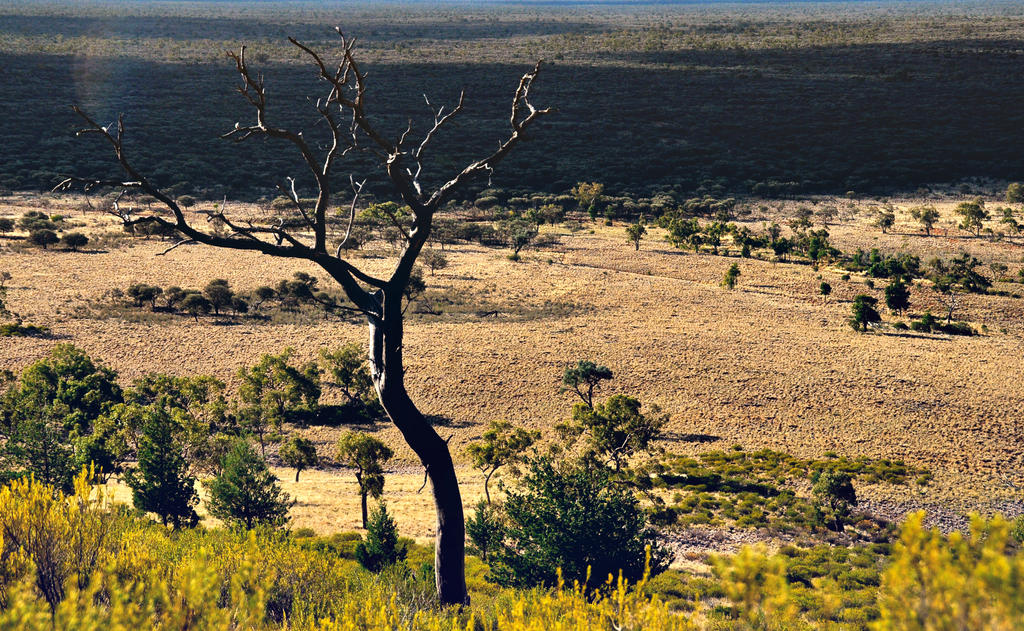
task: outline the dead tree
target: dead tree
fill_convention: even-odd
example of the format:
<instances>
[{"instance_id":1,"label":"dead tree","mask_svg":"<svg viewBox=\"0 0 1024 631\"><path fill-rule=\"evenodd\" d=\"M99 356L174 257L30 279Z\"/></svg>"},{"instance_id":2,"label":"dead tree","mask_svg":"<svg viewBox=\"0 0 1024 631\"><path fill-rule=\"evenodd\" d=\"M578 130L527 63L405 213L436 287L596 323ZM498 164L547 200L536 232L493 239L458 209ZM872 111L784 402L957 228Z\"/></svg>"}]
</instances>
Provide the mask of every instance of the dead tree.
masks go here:
<instances>
[{"instance_id":1,"label":"dead tree","mask_svg":"<svg viewBox=\"0 0 1024 631\"><path fill-rule=\"evenodd\" d=\"M327 139L323 147L310 142L301 132L275 126L269 116L263 76L250 71L244 47L237 53L229 52L242 81L239 91L254 110L255 122L245 125L238 123L221 138L240 142L258 136L284 141L300 153L316 184L316 201L311 208L299 197L292 177L277 187L289 198L303 229L288 229L282 221L275 225L233 220L221 209L203 214L216 230L205 230L192 223L177 202L138 171L124 150L124 116L105 128L76 106L75 111L87 124L78 134L94 134L109 143L126 178L105 180L70 177L57 188L82 184L87 191L107 187L141 191L158 200L167 211L137 215L123 210L118 213L127 227L151 223L177 232L181 239L174 247L193 243L313 261L338 282L353 306L348 308L363 315L369 326L369 354L372 378L382 407L421 461L431 483L437 514L435 574L438 597L445 604L468 603L464 572L464 520L462 502L452 459L447 445L413 403L404 384L403 349L403 296L418 256L428 238L435 213L461 187L473 179L485 176L522 140L527 129L552 109L536 109L529 101L529 91L540 70L540 62L520 79L512 100L510 117L511 131L492 154L473 162L435 189L426 191L420 182L425 154L437 132L463 110L464 92L453 109L436 108L427 101L433 121L424 134L414 143L412 122L396 139L389 138L375 127L365 112L366 77L353 56L354 40L347 40L340 30L340 62L329 65L319 53L290 37L289 41L308 55L328 93L314 104ZM394 192L411 211L411 222L392 217L405 242L389 278L378 278L361 270L344 258L361 186L350 174L353 189L347 228L334 248L329 249L327 213L332 194L331 180L343 157L350 152L372 154L383 166Z\"/></svg>"}]
</instances>

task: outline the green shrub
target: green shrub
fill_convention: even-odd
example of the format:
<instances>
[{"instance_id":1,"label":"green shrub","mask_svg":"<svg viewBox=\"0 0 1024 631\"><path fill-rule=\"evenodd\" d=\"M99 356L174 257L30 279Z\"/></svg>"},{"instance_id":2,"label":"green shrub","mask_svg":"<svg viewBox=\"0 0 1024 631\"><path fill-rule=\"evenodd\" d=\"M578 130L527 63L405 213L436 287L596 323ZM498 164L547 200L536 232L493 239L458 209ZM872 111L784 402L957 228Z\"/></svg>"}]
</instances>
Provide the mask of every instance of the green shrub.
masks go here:
<instances>
[{"instance_id":1,"label":"green shrub","mask_svg":"<svg viewBox=\"0 0 1024 631\"><path fill-rule=\"evenodd\" d=\"M399 541L397 527L392 517L388 514L385 502L379 502L372 512L369 519L365 541L359 543L355 549L355 555L357 560L363 567L372 572L379 572L397 563L405 558L408 551L407 546Z\"/></svg>"},{"instance_id":2,"label":"green shrub","mask_svg":"<svg viewBox=\"0 0 1024 631\"><path fill-rule=\"evenodd\" d=\"M278 480L247 441L238 441L224 458L221 472L207 485L210 494L208 509L211 515L231 524L243 526L248 530L258 525L281 526L286 522L288 511L294 503L279 487Z\"/></svg>"},{"instance_id":3,"label":"green shrub","mask_svg":"<svg viewBox=\"0 0 1024 631\"><path fill-rule=\"evenodd\" d=\"M539 456L530 461L522 482L522 490L508 492L505 503L505 546L493 556L492 577L501 585L554 585L558 581L558 568L566 582L585 582L589 573L598 584L622 571L624 578L635 581L644 574L645 547L651 546L652 553L650 569L655 574L667 567L667 553L659 548L636 498L620 485L611 483L611 473L607 467L597 465L588 460L556 463L548 456Z\"/></svg>"}]
</instances>

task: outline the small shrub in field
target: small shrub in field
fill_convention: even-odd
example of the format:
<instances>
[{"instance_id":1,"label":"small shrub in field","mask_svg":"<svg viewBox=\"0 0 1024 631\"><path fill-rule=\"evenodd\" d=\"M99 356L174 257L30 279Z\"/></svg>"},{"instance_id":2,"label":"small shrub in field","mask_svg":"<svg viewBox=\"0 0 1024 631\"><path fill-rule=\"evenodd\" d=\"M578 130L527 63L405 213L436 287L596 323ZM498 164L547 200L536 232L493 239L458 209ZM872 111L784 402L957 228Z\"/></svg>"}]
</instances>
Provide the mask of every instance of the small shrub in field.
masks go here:
<instances>
[{"instance_id":1,"label":"small shrub in field","mask_svg":"<svg viewBox=\"0 0 1024 631\"><path fill-rule=\"evenodd\" d=\"M489 557L501 544L504 534L504 528L499 512L487 502L482 500L476 506L473 514L466 522L466 532L472 547L471 551L478 555L485 563Z\"/></svg>"},{"instance_id":2,"label":"small shrub in field","mask_svg":"<svg viewBox=\"0 0 1024 631\"><path fill-rule=\"evenodd\" d=\"M184 525L193 526L199 521L194 506L199 502L195 487L195 478L188 474L189 467L181 448L172 433L173 420L160 408L154 408L149 411L142 427L138 450L138 468L127 472L125 480L132 491L134 506L140 510L157 514L165 526L170 522L176 529Z\"/></svg>"},{"instance_id":3,"label":"small shrub in field","mask_svg":"<svg viewBox=\"0 0 1024 631\"><path fill-rule=\"evenodd\" d=\"M282 445L279 451L279 456L286 465L296 469L295 482L298 482L301 471L307 468L316 466L318 462L317 452L315 446L311 440L296 436L294 436L283 445Z\"/></svg>"},{"instance_id":4,"label":"small shrub in field","mask_svg":"<svg viewBox=\"0 0 1024 631\"><path fill-rule=\"evenodd\" d=\"M29 236L29 241L35 245L37 245L45 249L50 245L58 243L59 238L54 230L44 229L38 229L31 232Z\"/></svg>"},{"instance_id":5,"label":"small shrub in field","mask_svg":"<svg viewBox=\"0 0 1024 631\"><path fill-rule=\"evenodd\" d=\"M491 557L492 576L499 584L525 586L557 584L559 567L565 582L586 581L589 574L598 585L608 576L617 576L620 570L628 581L638 579L645 574L645 547L651 546L652 554L650 570L656 574L667 566L667 555L657 546L637 500L629 490L611 481L612 471L589 460L556 463L548 456L539 456L530 462L520 491L509 491L505 503L505 528L504 546Z\"/></svg>"},{"instance_id":6,"label":"small shrub in field","mask_svg":"<svg viewBox=\"0 0 1024 631\"><path fill-rule=\"evenodd\" d=\"M851 308L852 314L849 323L854 330L862 332L866 331L869 324L875 323L882 320L876 309L877 299L867 295L861 294L855 297Z\"/></svg>"},{"instance_id":7,"label":"small shrub in field","mask_svg":"<svg viewBox=\"0 0 1024 631\"><path fill-rule=\"evenodd\" d=\"M247 441L238 441L225 457L220 474L208 484L210 496L208 508L211 515L228 523L240 525L250 529L257 525L280 526L285 523L289 509L294 503L279 487L278 480Z\"/></svg>"},{"instance_id":8,"label":"small shrub in field","mask_svg":"<svg viewBox=\"0 0 1024 631\"><path fill-rule=\"evenodd\" d=\"M721 285L727 289L731 290L735 288L738 279L741 273L737 263L733 263L728 269L724 276Z\"/></svg>"},{"instance_id":9,"label":"small shrub in field","mask_svg":"<svg viewBox=\"0 0 1024 631\"><path fill-rule=\"evenodd\" d=\"M831 529L841 532L852 507L858 505L850 474L832 471L823 471L814 485L812 492L819 506Z\"/></svg>"},{"instance_id":10,"label":"small shrub in field","mask_svg":"<svg viewBox=\"0 0 1024 631\"><path fill-rule=\"evenodd\" d=\"M397 563L405 558L407 551L405 545L399 542L397 527L393 519L388 513L384 502L380 502L373 510L368 523L365 541L358 544L355 550L356 559L363 567L372 572L378 572Z\"/></svg>"},{"instance_id":11,"label":"small shrub in field","mask_svg":"<svg viewBox=\"0 0 1024 631\"><path fill-rule=\"evenodd\" d=\"M75 251L84 246L90 241L84 234L76 232L71 232L63 235L61 241L68 249Z\"/></svg>"}]
</instances>

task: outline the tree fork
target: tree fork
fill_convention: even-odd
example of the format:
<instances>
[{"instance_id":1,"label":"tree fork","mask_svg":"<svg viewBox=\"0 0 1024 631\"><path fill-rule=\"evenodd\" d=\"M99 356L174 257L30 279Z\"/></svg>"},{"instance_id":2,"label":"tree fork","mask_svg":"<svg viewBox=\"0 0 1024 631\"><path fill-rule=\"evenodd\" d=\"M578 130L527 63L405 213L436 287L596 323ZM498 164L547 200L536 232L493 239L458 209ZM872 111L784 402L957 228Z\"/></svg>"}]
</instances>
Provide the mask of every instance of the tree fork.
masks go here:
<instances>
[{"instance_id":1,"label":"tree fork","mask_svg":"<svg viewBox=\"0 0 1024 631\"><path fill-rule=\"evenodd\" d=\"M123 149L124 121L120 115L115 124L103 126L76 106L75 111L87 124L77 135L97 135L111 146L125 177L117 179L66 178L54 190L80 183L88 191L104 187L140 191L158 200L172 215L168 217L153 213L137 216L115 204L114 212L129 230L146 222L181 234L179 245L200 244L262 253L271 256L308 260L322 267L340 286L354 306L348 310L364 314L369 325L371 374L382 406L422 462L432 486L438 521L435 555L435 578L440 603L460 605L468 602L464 572L464 517L457 477L448 447L414 404L405 389L402 356L403 295L415 263L429 235L434 214L460 188L475 178L490 176L495 166L524 138L525 130L554 109L536 109L529 101L529 91L541 68L540 62L521 77L511 102L510 133L491 154L470 164L431 192L420 184L424 153L439 130L463 110L464 92L455 107L447 111L427 103L433 122L418 144L408 144L413 123L393 142L372 125L365 112L366 75L358 67L353 53L354 43L336 29L341 39L341 60L330 70L320 54L289 37L290 42L307 54L316 66L319 79L327 84L327 94L314 104L328 135L325 143L309 143L301 132L275 126L268 120L264 77L249 71L244 48L229 54L243 83L237 90L255 110L255 122L245 125L238 123L221 138L239 142L257 136L284 141L298 151L317 184L316 203L309 213L295 189L295 178L287 177L288 187L277 185L291 201L303 224L302 232L312 232L312 243L300 232L287 230L284 221L268 225L232 221L223 208L204 213L208 221L217 221L225 231L207 232L192 225L177 202L136 170ZM339 160L351 151L373 154L384 168L396 195L412 210L412 225L401 230L405 245L389 279L375 278L344 258L341 244L333 254L327 249L328 225L326 216L331 197L330 178ZM350 204L349 231L362 185L350 175L354 194Z\"/></svg>"}]
</instances>

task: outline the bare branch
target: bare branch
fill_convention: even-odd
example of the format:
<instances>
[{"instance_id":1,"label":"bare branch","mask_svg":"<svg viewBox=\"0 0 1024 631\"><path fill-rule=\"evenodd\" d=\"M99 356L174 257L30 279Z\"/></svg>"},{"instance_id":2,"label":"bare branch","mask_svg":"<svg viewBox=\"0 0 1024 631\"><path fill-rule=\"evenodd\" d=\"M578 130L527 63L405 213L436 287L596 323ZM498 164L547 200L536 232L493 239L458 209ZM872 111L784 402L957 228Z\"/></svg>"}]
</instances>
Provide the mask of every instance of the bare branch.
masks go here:
<instances>
[{"instance_id":1,"label":"bare branch","mask_svg":"<svg viewBox=\"0 0 1024 631\"><path fill-rule=\"evenodd\" d=\"M177 242L163 251L157 254L157 256L162 256L167 254L180 246L185 245L189 245L197 243L194 239L184 239Z\"/></svg>"},{"instance_id":2,"label":"bare branch","mask_svg":"<svg viewBox=\"0 0 1024 631\"><path fill-rule=\"evenodd\" d=\"M341 251L349 240L354 222L355 214L357 203L363 187L367 183L365 179L357 184L354 182L354 178L350 175L350 183L353 189L354 193L352 201L350 205L349 220L345 235L338 245L335 256L341 259Z\"/></svg>"}]
</instances>

